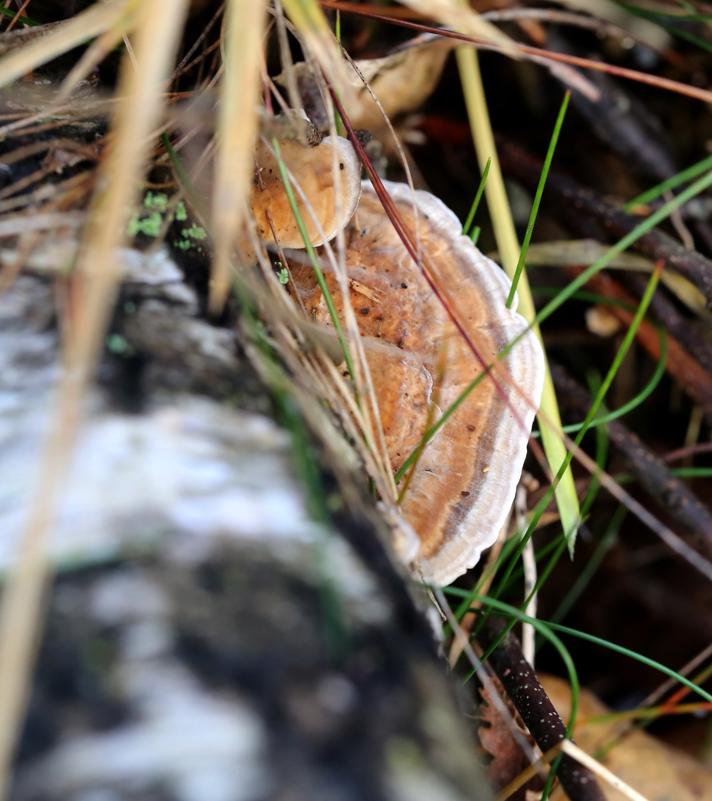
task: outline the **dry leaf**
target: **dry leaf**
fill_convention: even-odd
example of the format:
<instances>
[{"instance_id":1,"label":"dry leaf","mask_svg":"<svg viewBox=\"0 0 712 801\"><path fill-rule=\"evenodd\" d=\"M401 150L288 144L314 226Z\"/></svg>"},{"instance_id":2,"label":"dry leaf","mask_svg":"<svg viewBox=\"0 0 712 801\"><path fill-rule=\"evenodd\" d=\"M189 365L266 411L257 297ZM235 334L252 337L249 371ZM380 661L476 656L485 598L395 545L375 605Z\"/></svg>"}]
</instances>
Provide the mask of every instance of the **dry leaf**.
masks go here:
<instances>
[{"instance_id":1,"label":"dry leaf","mask_svg":"<svg viewBox=\"0 0 712 801\"><path fill-rule=\"evenodd\" d=\"M687 755L669 746L640 730L633 730L602 759L603 764L624 781L651 801L712 801L712 772ZM593 693L583 690L581 694L578 716L580 723L575 727L574 738L581 748L593 756L598 748L616 736L621 723L609 722L585 724L586 719L606 714L610 711ZM565 720L568 714L570 699L570 689L567 683L554 676L539 676L542 685ZM601 782L607 801L628 801L624 795Z\"/></svg>"},{"instance_id":2,"label":"dry leaf","mask_svg":"<svg viewBox=\"0 0 712 801\"><path fill-rule=\"evenodd\" d=\"M441 76L448 54L452 48L452 42L438 40L400 48L397 52L381 58L367 59L354 62L355 68L350 68L350 82L354 89L353 98L348 107L349 118L355 129L366 129L380 137L386 126L383 113L391 120L402 114L415 110L421 106L434 90ZM294 65L293 70L304 106L311 120L323 131L328 130L330 124L316 76L304 62ZM282 73L274 79L280 85L287 86L286 74ZM390 138L383 135L386 142Z\"/></svg>"},{"instance_id":3,"label":"dry leaf","mask_svg":"<svg viewBox=\"0 0 712 801\"><path fill-rule=\"evenodd\" d=\"M517 743L507 723L490 700L488 691L483 689L481 693L483 701L480 707L482 722L478 730L478 735L481 745L492 758L487 767L487 775L495 790L499 790L507 785L529 766L528 759ZM519 720L519 716L507 696L503 692L501 696L507 705L514 720ZM525 798L526 787L532 785L528 784L511 796L509 801L519 801ZM528 734L522 725L522 732L526 737Z\"/></svg>"}]
</instances>

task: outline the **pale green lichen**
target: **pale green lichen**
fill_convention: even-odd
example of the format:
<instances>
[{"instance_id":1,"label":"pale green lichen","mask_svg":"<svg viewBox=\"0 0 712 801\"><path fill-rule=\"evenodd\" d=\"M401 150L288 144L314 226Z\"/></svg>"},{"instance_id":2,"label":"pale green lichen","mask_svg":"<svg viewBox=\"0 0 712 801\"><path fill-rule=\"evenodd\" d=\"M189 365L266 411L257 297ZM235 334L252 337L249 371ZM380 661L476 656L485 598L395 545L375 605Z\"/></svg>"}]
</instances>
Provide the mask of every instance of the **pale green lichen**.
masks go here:
<instances>
[{"instance_id":1,"label":"pale green lichen","mask_svg":"<svg viewBox=\"0 0 712 801\"><path fill-rule=\"evenodd\" d=\"M134 351L133 347L130 344L123 336L117 333L111 333L106 340L106 348L112 353L121 356L131 355Z\"/></svg>"},{"instance_id":2,"label":"pale green lichen","mask_svg":"<svg viewBox=\"0 0 712 801\"><path fill-rule=\"evenodd\" d=\"M143 203L145 208L150 209L154 209L162 212L166 211L168 204L168 196L163 193L154 193L150 191L145 194Z\"/></svg>"},{"instance_id":3,"label":"pale green lichen","mask_svg":"<svg viewBox=\"0 0 712 801\"><path fill-rule=\"evenodd\" d=\"M151 237L156 237L160 233L163 220L162 215L156 211L144 217L135 215L130 218L128 226L128 236L134 237L140 234Z\"/></svg>"},{"instance_id":4,"label":"pale green lichen","mask_svg":"<svg viewBox=\"0 0 712 801\"><path fill-rule=\"evenodd\" d=\"M201 226L194 224L181 230L181 238L190 238L196 240L203 240L207 238L207 231Z\"/></svg>"},{"instance_id":5,"label":"pale green lichen","mask_svg":"<svg viewBox=\"0 0 712 801\"><path fill-rule=\"evenodd\" d=\"M166 194L148 191L143 199L143 208L151 211L136 214L131 217L128 224L128 235L133 238L140 234L153 238L159 236L164 226L168 224L173 220L180 222L188 221L188 213L184 202L180 200L169 214L169 198ZM173 243L176 248L185 251L197 246L197 242L207 239L207 231L201 226L194 223L181 228L179 239Z\"/></svg>"}]
</instances>

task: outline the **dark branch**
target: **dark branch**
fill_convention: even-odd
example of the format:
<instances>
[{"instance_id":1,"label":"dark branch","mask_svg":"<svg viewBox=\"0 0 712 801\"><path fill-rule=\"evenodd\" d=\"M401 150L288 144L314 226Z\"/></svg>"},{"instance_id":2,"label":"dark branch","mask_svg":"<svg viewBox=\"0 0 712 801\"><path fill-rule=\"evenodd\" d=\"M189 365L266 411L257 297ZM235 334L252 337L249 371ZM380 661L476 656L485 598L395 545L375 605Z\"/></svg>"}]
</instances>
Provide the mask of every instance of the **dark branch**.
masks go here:
<instances>
[{"instance_id":1,"label":"dark branch","mask_svg":"<svg viewBox=\"0 0 712 801\"><path fill-rule=\"evenodd\" d=\"M580 231L582 223L585 227L585 236L590 234L589 220L593 218L611 238L620 238L627 234L640 223L641 219L600 198L592 191L567 176L551 171L547 180L547 194L556 203L568 226L575 231ZM694 284L705 296L708 307L712 307L712 262L696 251L687 249L664 232L654 229L639 238L633 246L636 250L656 261L662 260L667 268L674 269ZM541 162L510 142L498 140L499 149L503 170L530 186L536 186L541 172Z\"/></svg>"},{"instance_id":2,"label":"dark branch","mask_svg":"<svg viewBox=\"0 0 712 801\"><path fill-rule=\"evenodd\" d=\"M625 457L631 470L641 485L651 497L680 523L692 538L694 545L703 547L708 555L712 556L712 515L687 485L672 475L668 467L645 446L635 434L619 421L613 421L607 424L610 439ZM551 371L563 406L572 409L583 416L590 407L591 399L587 391L576 382L561 366L551 363Z\"/></svg>"},{"instance_id":3,"label":"dark branch","mask_svg":"<svg viewBox=\"0 0 712 801\"><path fill-rule=\"evenodd\" d=\"M510 631L489 657L489 662L540 749L545 752L553 747L566 737L566 729L557 711L539 681L534 670L525 658L518 640ZM565 753L561 759L558 770L558 776L564 789L572 801L604 801L604 796L593 774ZM502 618L489 617L477 638L484 649L488 648L496 642L508 625Z\"/></svg>"}]
</instances>

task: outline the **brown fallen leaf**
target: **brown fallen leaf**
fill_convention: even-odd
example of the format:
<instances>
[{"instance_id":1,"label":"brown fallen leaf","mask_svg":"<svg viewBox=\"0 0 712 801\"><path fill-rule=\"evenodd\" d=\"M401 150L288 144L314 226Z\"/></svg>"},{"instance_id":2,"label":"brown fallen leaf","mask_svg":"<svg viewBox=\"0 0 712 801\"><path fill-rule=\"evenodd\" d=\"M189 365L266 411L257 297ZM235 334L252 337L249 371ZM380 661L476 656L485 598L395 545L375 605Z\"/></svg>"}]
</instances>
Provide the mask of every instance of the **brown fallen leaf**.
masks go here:
<instances>
[{"instance_id":1,"label":"brown fallen leaf","mask_svg":"<svg viewBox=\"0 0 712 801\"><path fill-rule=\"evenodd\" d=\"M419 108L434 90L439 80L452 45L448 41L432 40L424 43L416 42L382 58L367 59L356 61L350 70L351 80L354 90L354 98L349 107L349 118L356 129L366 129L380 138L386 128L383 113L391 120L401 115ZM306 111L312 121L324 131L328 129L329 120L323 104L322 95L316 78L307 64L300 63L293 66L294 73ZM274 80L283 87L288 81L283 73ZM379 108L373 96L378 99L383 111ZM391 137L383 135L386 143Z\"/></svg>"},{"instance_id":2,"label":"brown fallen leaf","mask_svg":"<svg viewBox=\"0 0 712 801\"><path fill-rule=\"evenodd\" d=\"M686 754L671 747L642 731L635 729L625 736L601 761L606 767L650 801L712 801L712 770L708 769ZM580 696L578 719L574 734L577 744L588 753L595 756L596 750L617 735L620 722L594 722L586 724L587 719L606 714L611 711L592 693L583 689ZM570 689L566 682L553 676L539 675L540 680L546 691L564 719L569 715ZM601 781L607 801L627 801L626 796Z\"/></svg>"},{"instance_id":3,"label":"brown fallen leaf","mask_svg":"<svg viewBox=\"0 0 712 801\"><path fill-rule=\"evenodd\" d=\"M482 722L478 730L478 737L483 748L492 758L485 770L494 790L500 790L506 786L529 766L528 759L517 743L508 724L491 701L488 691L483 689L480 710ZM533 787L534 783L530 782L510 796L509 801L525 801L527 789ZM506 694L502 692L501 697L507 705L514 720L519 722L519 716ZM522 735L529 736L525 728L521 725ZM534 780L539 788L542 782Z\"/></svg>"}]
</instances>

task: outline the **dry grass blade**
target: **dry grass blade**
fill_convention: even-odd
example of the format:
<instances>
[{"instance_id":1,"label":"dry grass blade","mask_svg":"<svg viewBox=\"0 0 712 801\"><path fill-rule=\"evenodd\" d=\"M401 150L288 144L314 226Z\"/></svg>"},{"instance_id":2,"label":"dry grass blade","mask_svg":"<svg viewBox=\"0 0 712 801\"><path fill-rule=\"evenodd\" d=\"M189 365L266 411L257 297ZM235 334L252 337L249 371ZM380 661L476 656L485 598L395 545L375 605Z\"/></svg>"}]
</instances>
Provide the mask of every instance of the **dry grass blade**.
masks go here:
<instances>
[{"instance_id":1,"label":"dry grass blade","mask_svg":"<svg viewBox=\"0 0 712 801\"><path fill-rule=\"evenodd\" d=\"M231 0L226 5L224 37L224 71L220 91L220 103L217 132L218 146L215 162L215 178L212 209L215 250L210 298L210 308L213 313L218 312L224 303L229 287L230 258L234 239L246 211L253 166L254 145L257 132L257 114L266 12L266 0L253 0L247 3L236 0Z\"/></svg>"},{"instance_id":2,"label":"dry grass blade","mask_svg":"<svg viewBox=\"0 0 712 801\"><path fill-rule=\"evenodd\" d=\"M327 20L316 0L280 0L295 27L303 38L307 50L314 58L345 101L351 101L353 93L349 72Z\"/></svg>"},{"instance_id":3,"label":"dry grass blade","mask_svg":"<svg viewBox=\"0 0 712 801\"><path fill-rule=\"evenodd\" d=\"M495 26L469 7L464 7L460 0L400 0L400 2L426 16L434 19L456 31L494 43L500 46L503 52L512 57L519 58L513 41Z\"/></svg>"},{"instance_id":4,"label":"dry grass blade","mask_svg":"<svg viewBox=\"0 0 712 801\"><path fill-rule=\"evenodd\" d=\"M113 28L125 31L131 28L134 16L141 5L140 0L110 0L110 2L93 4L90 8L67 21L55 27L45 35L14 51L0 62L0 87L6 86L37 67L99 35Z\"/></svg>"},{"instance_id":5,"label":"dry grass blade","mask_svg":"<svg viewBox=\"0 0 712 801\"><path fill-rule=\"evenodd\" d=\"M632 788L599 762L582 750L571 741L567 739L562 742L561 746L562 750L583 765L606 781L611 787L617 790L632 801L649 801L644 796Z\"/></svg>"},{"instance_id":6,"label":"dry grass blade","mask_svg":"<svg viewBox=\"0 0 712 801\"><path fill-rule=\"evenodd\" d=\"M28 691L34 647L38 637L44 591L49 574L45 546L49 525L79 418L81 403L101 341L118 279L116 253L124 239L129 215L149 152L150 135L159 121L163 104L162 85L170 70L187 8L187 0L174 0L169 11L161 0L144 0L136 14L135 54L138 71L124 58L118 95L124 98L118 105L113 120L114 141L99 174L99 190L91 207L87 229L77 267L82 295L67 352L66 363L47 446L39 472L36 501L22 535L16 569L8 574L0 615L0 798L6 795L10 762Z\"/></svg>"},{"instance_id":7,"label":"dry grass blade","mask_svg":"<svg viewBox=\"0 0 712 801\"><path fill-rule=\"evenodd\" d=\"M456 53L475 147L481 169L491 159L490 175L485 190L503 266L510 277L514 274L519 258L519 246L501 171L498 160L476 53L473 48L459 48ZM542 441L551 471L554 475L566 457L566 448L561 439L561 419L552 380L547 366L539 418L542 432ZM555 495L563 530L572 544L578 526L580 511L572 472L569 467L562 476ZM536 313L525 270L521 275L518 288L520 314L530 321L534 320ZM538 326L534 326L534 331L541 338Z\"/></svg>"}]
</instances>

